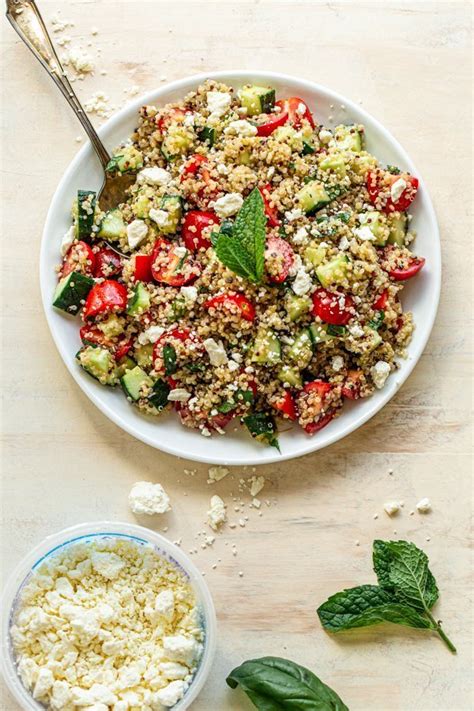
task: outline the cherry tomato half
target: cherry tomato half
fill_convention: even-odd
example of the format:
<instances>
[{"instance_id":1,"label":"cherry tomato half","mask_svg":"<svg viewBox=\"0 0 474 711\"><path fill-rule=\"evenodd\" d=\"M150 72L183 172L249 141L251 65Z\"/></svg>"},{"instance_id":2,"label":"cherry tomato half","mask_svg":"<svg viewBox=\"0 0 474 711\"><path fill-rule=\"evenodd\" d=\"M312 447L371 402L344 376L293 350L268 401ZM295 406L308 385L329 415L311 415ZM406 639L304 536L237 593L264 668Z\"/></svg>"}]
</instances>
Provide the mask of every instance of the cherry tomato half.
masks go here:
<instances>
[{"instance_id":1,"label":"cherry tomato half","mask_svg":"<svg viewBox=\"0 0 474 711\"><path fill-rule=\"evenodd\" d=\"M284 390L284 395L282 399L273 404L273 407L284 415L285 415L292 421L296 420L298 416L294 399L289 390Z\"/></svg>"},{"instance_id":2,"label":"cherry tomato half","mask_svg":"<svg viewBox=\"0 0 474 711\"><path fill-rule=\"evenodd\" d=\"M371 202L385 212L389 213L397 211L402 212L406 210L415 198L417 193L419 182L417 178L406 173L402 173L395 175L387 171L379 169L368 172L366 186ZM392 186L400 180L403 181L405 186L398 198L395 201L392 196Z\"/></svg>"},{"instance_id":3,"label":"cherry tomato half","mask_svg":"<svg viewBox=\"0 0 474 711\"><path fill-rule=\"evenodd\" d=\"M350 296L339 293L330 292L322 288L318 288L314 293L312 298L313 302L313 306L312 313L326 323L334 325L346 325L353 315L353 301Z\"/></svg>"},{"instance_id":4,"label":"cherry tomato half","mask_svg":"<svg viewBox=\"0 0 474 711\"><path fill-rule=\"evenodd\" d=\"M318 400L311 403L311 410L314 415L314 421L304 425L305 431L311 435L323 428L333 419L336 413L336 409L327 409L328 405L327 398L332 389L331 384L325 381L320 380L316 380L305 384L302 393L299 395L298 402L300 410L304 412L305 406L308 396L315 392L318 396Z\"/></svg>"},{"instance_id":5,"label":"cherry tomato half","mask_svg":"<svg viewBox=\"0 0 474 711\"><path fill-rule=\"evenodd\" d=\"M156 123L159 129L162 133L167 130L171 123L181 123L183 122L187 112L181 109L177 108L172 108L159 113L156 120Z\"/></svg>"},{"instance_id":6,"label":"cherry tomato half","mask_svg":"<svg viewBox=\"0 0 474 711\"><path fill-rule=\"evenodd\" d=\"M257 125L257 135L264 137L268 137L279 127L287 123L288 119L288 112L279 105L280 110L279 112L267 114L263 122ZM278 106L281 102L277 102Z\"/></svg>"},{"instance_id":7,"label":"cherry tomato half","mask_svg":"<svg viewBox=\"0 0 474 711\"><path fill-rule=\"evenodd\" d=\"M180 287L196 279L199 275L201 271L201 267L199 263L194 260L186 248L172 243L162 238L158 238L155 244L151 257L151 271L155 281L165 283L171 286Z\"/></svg>"},{"instance_id":8,"label":"cherry tomato half","mask_svg":"<svg viewBox=\"0 0 474 711\"><path fill-rule=\"evenodd\" d=\"M127 290L124 285L114 280L106 280L93 286L87 297L84 309L84 316L86 319L113 312L120 312L125 310L127 305Z\"/></svg>"},{"instance_id":9,"label":"cherry tomato half","mask_svg":"<svg viewBox=\"0 0 474 711\"><path fill-rule=\"evenodd\" d=\"M291 98L275 103L284 105L289 117L289 122L297 129L301 127L303 120L307 120L313 129L315 125L311 112L305 102L301 99L297 97L291 97Z\"/></svg>"},{"instance_id":10,"label":"cherry tomato half","mask_svg":"<svg viewBox=\"0 0 474 711\"><path fill-rule=\"evenodd\" d=\"M182 236L186 247L193 252L202 249L206 249L211 245L210 234L212 226L219 225L220 221L215 213L208 211L191 210L187 213L185 217L182 229Z\"/></svg>"},{"instance_id":11,"label":"cherry tomato half","mask_svg":"<svg viewBox=\"0 0 474 711\"><path fill-rule=\"evenodd\" d=\"M89 276L92 276L94 272L96 256L89 245L83 241L76 241L70 248L66 254L58 277L62 278L67 276L74 271L79 272Z\"/></svg>"},{"instance_id":12,"label":"cherry tomato half","mask_svg":"<svg viewBox=\"0 0 474 711\"><path fill-rule=\"evenodd\" d=\"M135 256L134 275L135 281L151 282L153 279L151 268L152 259L151 255L139 254Z\"/></svg>"},{"instance_id":13,"label":"cherry tomato half","mask_svg":"<svg viewBox=\"0 0 474 711\"><path fill-rule=\"evenodd\" d=\"M253 321L256 315L255 308L251 301L242 294L228 293L226 294L221 294L206 301L203 306L208 309L214 308L217 309L221 308L229 310L230 312L237 313L244 319L248 321Z\"/></svg>"},{"instance_id":14,"label":"cherry tomato half","mask_svg":"<svg viewBox=\"0 0 474 711\"><path fill-rule=\"evenodd\" d=\"M361 382L364 373L360 370L349 370L347 374L346 378L342 387L342 395L347 398L353 400L360 398Z\"/></svg>"},{"instance_id":15,"label":"cherry tomato half","mask_svg":"<svg viewBox=\"0 0 474 711\"><path fill-rule=\"evenodd\" d=\"M270 184L268 184L258 189L260 190L264 204L264 208L268 223L269 227L276 227L280 225L280 221L276 207L270 205L271 199L270 193L272 188Z\"/></svg>"},{"instance_id":16,"label":"cherry tomato half","mask_svg":"<svg viewBox=\"0 0 474 711\"><path fill-rule=\"evenodd\" d=\"M283 239L279 237L271 237L267 239L265 253L265 260L267 267L267 274L270 281L274 283L281 283L287 278L295 260L295 254L291 246Z\"/></svg>"},{"instance_id":17,"label":"cherry tomato half","mask_svg":"<svg viewBox=\"0 0 474 711\"><path fill-rule=\"evenodd\" d=\"M388 290L384 290L378 297L374 303L373 305L373 309L376 310L384 310L386 307L388 300Z\"/></svg>"},{"instance_id":18,"label":"cherry tomato half","mask_svg":"<svg viewBox=\"0 0 474 711\"><path fill-rule=\"evenodd\" d=\"M122 262L121 258L113 249L105 247L101 249L95 254L94 277L108 278L121 272L122 266Z\"/></svg>"},{"instance_id":19,"label":"cherry tomato half","mask_svg":"<svg viewBox=\"0 0 474 711\"><path fill-rule=\"evenodd\" d=\"M410 254L407 250L402 251L395 247L389 246L384 249L384 259L382 262L382 267L394 281L405 281L415 276L421 270L425 263L425 258L421 257L416 257Z\"/></svg>"}]
</instances>

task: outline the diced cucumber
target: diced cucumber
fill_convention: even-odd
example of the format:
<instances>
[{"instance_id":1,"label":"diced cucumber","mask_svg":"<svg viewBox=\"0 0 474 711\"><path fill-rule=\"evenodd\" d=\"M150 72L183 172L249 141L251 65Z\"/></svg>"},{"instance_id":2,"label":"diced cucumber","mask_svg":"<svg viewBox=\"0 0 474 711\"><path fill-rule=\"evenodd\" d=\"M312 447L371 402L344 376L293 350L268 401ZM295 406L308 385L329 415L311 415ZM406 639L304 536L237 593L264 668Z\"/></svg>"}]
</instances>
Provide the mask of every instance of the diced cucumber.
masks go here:
<instances>
[{"instance_id":1,"label":"diced cucumber","mask_svg":"<svg viewBox=\"0 0 474 711\"><path fill-rule=\"evenodd\" d=\"M297 202L297 206L304 212L309 215L314 213L341 195L345 192L345 188L339 185L329 186L315 180L311 180L310 182L306 183L296 195Z\"/></svg>"},{"instance_id":2,"label":"diced cucumber","mask_svg":"<svg viewBox=\"0 0 474 711\"><path fill-rule=\"evenodd\" d=\"M134 352L135 358L138 364L142 368L148 368L152 366L153 360L153 344L150 343L136 347Z\"/></svg>"},{"instance_id":3,"label":"diced cucumber","mask_svg":"<svg viewBox=\"0 0 474 711\"><path fill-rule=\"evenodd\" d=\"M214 144L216 136L216 128L205 126L197 132L198 139L203 142L207 142L211 148Z\"/></svg>"},{"instance_id":4,"label":"diced cucumber","mask_svg":"<svg viewBox=\"0 0 474 711\"><path fill-rule=\"evenodd\" d=\"M320 343L329 341L343 334L337 334L336 329L339 327L332 326L329 324L322 324L315 322L309 326L309 331L312 341L313 345L317 346Z\"/></svg>"},{"instance_id":5,"label":"diced cucumber","mask_svg":"<svg viewBox=\"0 0 474 711\"><path fill-rule=\"evenodd\" d=\"M192 135L182 126L172 124L167 133L161 147L161 152L168 161L173 161L178 156L187 153L193 143Z\"/></svg>"},{"instance_id":6,"label":"diced cucumber","mask_svg":"<svg viewBox=\"0 0 474 711\"><path fill-rule=\"evenodd\" d=\"M125 375L127 371L132 370L137 364L133 359L128 356L124 356L118 363L116 369L116 377L119 379Z\"/></svg>"},{"instance_id":7,"label":"diced cucumber","mask_svg":"<svg viewBox=\"0 0 474 711\"><path fill-rule=\"evenodd\" d=\"M71 272L69 275L60 280L56 288L53 298L53 306L70 313L77 313L81 307L89 292L94 284L94 280L86 276L79 272Z\"/></svg>"},{"instance_id":8,"label":"diced cucumber","mask_svg":"<svg viewBox=\"0 0 474 711\"><path fill-rule=\"evenodd\" d=\"M251 434L256 440L270 445L275 447L280 451L277 435L277 428L273 416L263 412L257 412L243 417L243 422Z\"/></svg>"},{"instance_id":9,"label":"diced cucumber","mask_svg":"<svg viewBox=\"0 0 474 711\"><path fill-rule=\"evenodd\" d=\"M117 336L123 332L125 323L124 319L116 314L112 312L104 321L100 321L97 326L107 338L113 338Z\"/></svg>"},{"instance_id":10,"label":"diced cucumber","mask_svg":"<svg viewBox=\"0 0 474 711\"><path fill-rule=\"evenodd\" d=\"M320 170L327 171L332 171L340 178L344 178L347 172L346 163L344 157L341 153L331 153L326 156L319 162L319 166Z\"/></svg>"},{"instance_id":11,"label":"diced cucumber","mask_svg":"<svg viewBox=\"0 0 474 711\"><path fill-rule=\"evenodd\" d=\"M334 134L338 147L347 150L358 152L362 151L363 147L363 135L355 126L347 125L341 125L336 128Z\"/></svg>"},{"instance_id":12,"label":"diced cucumber","mask_svg":"<svg viewBox=\"0 0 474 711\"><path fill-rule=\"evenodd\" d=\"M374 243L378 246L383 246L386 244L389 234L389 230L387 222L387 217L380 212L375 210L359 214L358 218L361 225L369 227L369 228L374 236Z\"/></svg>"},{"instance_id":13,"label":"diced cucumber","mask_svg":"<svg viewBox=\"0 0 474 711\"><path fill-rule=\"evenodd\" d=\"M86 372L104 385L114 385L117 383L116 362L111 352L107 349L102 347L89 345L80 349L76 356L79 363Z\"/></svg>"},{"instance_id":14,"label":"diced cucumber","mask_svg":"<svg viewBox=\"0 0 474 711\"><path fill-rule=\"evenodd\" d=\"M388 244L395 244L399 246L404 246L406 238L408 223L407 215L404 213L393 213L388 217L389 229Z\"/></svg>"},{"instance_id":15,"label":"diced cucumber","mask_svg":"<svg viewBox=\"0 0 474 711\"><path fill-rule=\"evenodd\" d=\"M165 234L170 234L176 232L180 223L182 215L182 198L177 195L164 195L161 201L160 209L166 212L168 216L166 220L162 223L160 220L160 231Z\"/></svg>"},{"instance_id":16,"label":"diced cucumber","mask_svg":"<svg viewBox=\"0 0 474 711\"><path fill-rule=\"evenodd\" d=\"M143 369L138 366L125 373L120 380L123 389L126 395L134 401L138 401L141 397L148 396L148 391L153 385L153 381ZM146 390L146 395L144 394L144 390Z\"/></svg>"},{"instance_id":17,"label":"diced cucumber","mask_svg":"<svg viewBox=\"0 0 474 711\"><path fill-rule=\"evenodd\" d=\"M272 138L281 142L287 143L292 149L298 151L298 152L303 151L303 141L301 132L297 132L293 127L289 126L281 126L276 129L272 134Z\"/></svg>"},{"instance_id":18,"label":"diced cucumber","mask_svg":"<svg viewBox=\"0 0 474 711\"><path fill-rule=\"evenodd\" d=\"M323 261L326 255L326 248L318 245L316 243L309 245L305 249L303 257L305 262L311 266L318 267Z\"/></svg>"},{"instance_id":19,"label":"diced cucumber","mask_svg":"<svg viewBox=\"0 0 474 711\"><path fill-rule=\"evenodd\" d=\"M253 86L243 87L239 92L239 98L243 107L247 108L247 115L249 116L258 115L264 113L268 113L274 108L275 100L275 90L267 87L252 85Z\"/></svg>"},{"instance_id":20,"label":"diced cucumber","mask_svg":"<svg viewBox=\"0 0 474 711\"><path fill-rule=\"evenodd\" d=\"M117 154L112 157L105 170L112 172L117 171L123 173L140 170L143 166L143 154L132 145L121 148Z\"/></svg>"},{"instance_id":21,"label":"diced cucumber","mask_svg":"<svg viewBox=\"0 0 474 711\"><path fill-rule=\"evenodd\" d=\"M299 319L311 309L311 300L306 296L298 296L294 294L290 293L287 297L285 306L289 317L292 322L298 321Z\"/></svg>"},{"instance_id":22,"label":"diced cucumber","mask_svg":"<svg viewBox=\"0 0 474 711\"><path fill-rule=\"evenodd\" d=\"M107 212L101 222L98 236L108 240L119 240L126 236L126 227L120 208L116 208Z\"/></svg>"},{"instance_id":23,"label":"diced cucumber","mask_svg":"<svg viewBox=\"0 0 474 711\"><path fill-rule=\"evenodd\" d=\"M281 360L281 343L277 336L271 331L260 331L255 338L251 351L251 357L252 361L261 364L273 365L277 363Z\"/></svg>"},{"instance_id":24,"label":"diced cucumber","mask_svg":"<svg viewBox=\"0 0 474 711\"><path fill-rule=\"evenodd\" d=\"M162 379L158 379L153 385L151 392L148 396L148 402L159 411L161 411L167 406L168 402L168 395L170 391L170 387L166 381Z\"/></svg>"},{"instance_id":25,"label":"diced cucumber","mask_svg":"<svg viewBox=\"0 0 474 711\"><path fill-rule=\"evenodd\" d=\"M77 205L77 217L75 225L76 236L82 240L87 239L90 237L94 223L96 200L96 192L90 191L78 190Z\"/></svg>"},{"instance_id":26,"label":"diced cucumber","mask_svg":"<svg viewBox=\"0 0 474 711\"><path fill-rule=\"evenodd\" d=\"M140 191L139 190L132 204L132 210L136 218L141 219L145 219L149 217L150 210L153 206L152 198L147 192L151 192L148 186Z\"/></svg>"},{"instance_id":27,"label":"diced cucumber","mask_svg":"<svg viewBox=\"0 0 474 711\"><path fill-rule=\"evenodd\" d=\"M303 329L296 337L286 353L287 357L301 369L306 368L313 356L312 339L308 329Z\"/></svg>"},{"instance_id":28,"label":"diced cucumber","mask_svg":"<svg viewBox=\"0 0 474 711\"><path fill-rule=\"evenodd\" d=\"M366 175L370 170L374 169L377 165L377 161L375 157L368 153L364 151L360 153L354 154L354 155L351 161L351 167L354 172L359 175Z\"/></svg>"},{"instance_id":29,"label":"diced cucumber","mask_svg":"<svg viewBox=\"0 0 474 711\"><path fill-rule=\"evenodd\" d=\"M127 306L127 315L141 315L150 308L151 302L150 294L147 288L143 282L138 282L134 290L133 296L129 300Z\"/></svg>"},{"instance_id":30,"label":"diced cucumber","mask_svg":"<svg viewBox=\"0 0 474 711\"><path fill-rule=\"evenodd\" d=\"M293 387L301 388L303 384L302 379L300 372L298 368L287 365L283 365L279 371L277 375L278 379L285 385Z\"/></svg>"},{"instance_id":31,"label":"diced cucumber","mask_svg":"<svg viewBox=\"0 0 474 711\"><path fill-rule=\"evenodd\" d=\"M341 254L330 261L317 267L316 274L321 284L325 287L343 282L347 274L348 267L350 263L349 258L345 255Z\"/></svg>"},{"instance_id":32,"label":"diced cucumber","mask_svg":"<svg viewBox=\"0 0 474 711\"><path fill-rule=\"evenodd\" d=\"M236 162L240 165L250 165L251 161L251 154L250 150L246 149L245 149L241 151L240 150L236 158Z\"/></svg>"}]
</instances>

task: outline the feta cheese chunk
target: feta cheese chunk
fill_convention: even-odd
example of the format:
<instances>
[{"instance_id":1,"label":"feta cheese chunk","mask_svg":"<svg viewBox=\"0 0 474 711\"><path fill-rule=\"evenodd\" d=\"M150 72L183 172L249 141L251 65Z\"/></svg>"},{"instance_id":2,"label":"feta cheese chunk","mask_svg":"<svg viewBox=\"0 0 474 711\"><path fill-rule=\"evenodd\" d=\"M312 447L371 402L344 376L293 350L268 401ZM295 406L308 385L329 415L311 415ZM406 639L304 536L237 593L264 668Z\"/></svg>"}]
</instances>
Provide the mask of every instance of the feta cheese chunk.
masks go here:
<instances>
[{"instance_id":1,"label":"feta cheese chunk","mask_svg":"<svg viewBox=\"0 0 474 711\"><path fill-rule=\"evenodd\" d=\"M227 520L226 507L224 502L218 495L213 495L210 501L210 508L207 514L207 521L209 526L214 530L218 530L223 523Z\"/></svg>"},{"instance_id":2,"label":"feta cheese chunk","mask_svg":"<svg viewBox=\"0 0 474 711\"><path fill-rule=\"evenodd\" d=\"M416 505L416 507L419 513L427 513L432 510L431 509L431 503L429 499L427 498L422 498Z\"/></svg>"},{"instance_id":3,"label":"feta cheese chunk","mask_svg":"<svg viewBox=\"0 0 474 711\"><path fill-rule=\"evenodd\" d=\"M227 193L227 194L217 199L214 204L214 211L219 217L224 218L234 215L240 210L243 204L243 199L241 195L237 193Z\"/></svg>"},{"instance_id":4,"label":"feta cheese chunk","mask_svg":"<svg viewBox=\"0 0 474 711\"><path fill-rule=\"evenodd\" d=\"M169 214L166 210L151 208L149 212L149 218L155 222L160 228L165 228L168 224L169 218Z\"/></svg>"},{"instance_id":5,"label":"feta cheese chunk","mask_svg":"<svg viewBox=\"0 0 474 711\"><path fill-rule=\"evenodd\" d=\"M135 248L144 241L148 233L148 226L143 220L139 219L134 219L131 223L127 225L127 238L129 246L133 249Z\"/></svg>"},{"instance_id":6,"label":"feta cheese chunk","mask_svg":"<svg viewBox=\"0 0 474 711\"><path fill-rule=\"evenodd\" d=\"M285 216L288 222L289 221L290 222L295 221L303 216L303 211L299 208L294 208L290 210L285 212Z\"/></svg>"},{"instance_id":7,"label":"feta cheese chunk","mask_svg":"<svg viewBox=\"0 0 474 711\"><path fill-rule=\"evenodd\" d=\"M197 300L198 294L198 289L194 286L182 286L180 290L181 295L182 295L187 303L193 303Z\"/></svg>"},{"instance_id":8,"label":"feta cheese chunk","mask_svg":"<svg viewBox=\"0 0 474 711\"><path fill-rule=\"evenodd\" d=\"M312 285L312 281L310 276L304 268L300 268L297 273L294 281L292 285L292 290L296 295L301 296L307 293L311 289Z\"/></svg>"},{"instance_id":9,"label":"feta cheese chunk","mask_svg":"<svg viewBox=\"0 0 474 711\"><path fill-rule=\"evenodd\" d=\"M118 555L112 552L106 552L94 551L91 555L92 566L95 572L109 580L112 580L117 578L122 570L125 566L125 561Z\"/></svg>"},{"instance_id":10,"label":"feta cheese chunk","mask_svg":"<svg viewBox=\"0 0 474 711\"><path fill-rule=\"evenodd\" d=\"M375 241L375 236L369 226L365 225L354 229L353 232L359 240L366 241Z\"/></svg>"},{"instance_id":11,"label":"feta cheese chunk","mask_svg":"<svg viewBox=\"0 0 474 711\"><path fill-rule=\"evenodd\" d=\"M145 514L149 515L165 513L171 509L170 502L170 498L163 488L161 484L144 481L139 481L134 484L131 490L128 498L130 507L133 513L138 514Z\"/></svg>"},{"instance_id":12,"label":"feta cheese chunk","mask_svg":"<svg viewBox=\"0 0 474 711\"><path fill-rule=\"evenodd\" d=\"M393 501L389 501L384 504L384 511L388 514L386 515L392 516L396 514L400 510L400 506L399 502Z\"/></svg>"},{"instance_id":13,"label":"feta cheese chunk","mask_svg":"<svg viewBox=\"0 0 474 711\"><path fill-rule=\"evenodd\" d=\"M163 639L163 648L167 656L170 660L183 662L190 665L196 657L199 651L199 645L193 637L188 637L181 634L180 635L170 636L165 636Z\"/></svg>"},{"instance_id":14,"label":"feta cheese chunk","mask_svg":"<svg viewBox=\"0 0 474 711\"><path fill-rule=\"evenodd\" d=\"M387 362L383 361L379 361L369 370L375 385L378 389L382 389L389 375L391 370L390 366Z\"/></svg>"},{"instance_id":15,"label":"feta cheese chunk","mask_svg":"<svg viewBox=\"0 0 474 711\"><path fill-rule=\"evenodd\" d=\"M75 240L75 229L73 224L69 229L64 235L61 242L60 249L61 256L65 256L74 242Z\"/></svg>"},{"instance_id":16,"label":"feta cheese chunk","mask_svg":"<svg viewBox=\"0 0 474 711\"><path fill-rule=\"evenodd\" d=\"M210 123L214 123L226 113L230 107L231 103L231 96L228 92L210 91L207 94L207 106L210 112L209 121Z\"/></svg>"},{"instance_id":17,"label":"feta cheese chunk","mask_svg":"<svg viewBox=\"0 0 474 711\"><path fill-rule=\"evenodd\" d=\"M186 687L185 683L181 680L174 680L165 687L156 692L153 696L154 701L166 708L170 708L176 705L179 700L183 697Z\"/></svg>"},{"instance_id":18,"label":"feta cheese chunk","mask_svg":"<svg viewBox=\"0 0 474 711\"><path fill-rule=\"evenodd\" d=\"M398 178L392 185L390 190L390 194L392 202L396 203L400 198L402 194L407 187L407 182L402 178Z\"/></svg>"},{"instance_id":19,"label":"feta cheese chunk","mask_svg":"<svg viewBox=\"0 0 474 711\"><path fill-rule=\"evenodd\" d=\"M168 184L171 181L172 177L170 173L164 169L159 167L149 167L141 170L137 175L137 182L140 184L147 184L155 186L159 186Z\"/></svg>"},{"instance_id":20,"label":"feta cheese chunk","mask_svg":"<svg viewBox=\"0 0 474 711\"><path fill-rule=\"evenodd\" d=\"M149 343L155 343L162 335L166 330L162 327L157 325L153 325L144 331L140 333L138 337L138 341L141 345L145 345Z\"/></svg>"},{"instance_id":21,"label":"feta cheese chunk","mask_svg":"<svg viewBox=\"0 0 474 711\"><path fill-rule=\"evenodd\" d=\"M155 612L160 616L164 618L168 621L171 621L174 615L175 603L174 594L172 590L164 590L157 595L155 602Z\"/></svg>"},{"instance_id":22,"label":"feta cheese chunk","mask_svg":"<svg viewBox=\"0 0 474 711\"><path fill-rule=\"evenodd\" d=\"M308 233L306 228L304 227L300 227L296 232L292 238L293 243L298 244L303 244L307 242L308 240Z\"/></svg>"},{"instance_id":23,"label":"feta cheese chunk","mask_svg":"<svg viewBox=\"0 0 474 711\"><path fill-rule=\"evenodd\" d=\"M33 689L33 695L34 699L39 700L46 698L48 691L52 688L54 681L53 674L50 669L44 667L40 669L35 685Z\"/></svg>"},{"instance_id":24,"label":"feta cheese chunk","mask_svg":"<svg viewBox=\"0 0 474 711\"><path fill-rule=\"evenodd\" d=\"M191 395L186 389L182 388L175 388L169 392L168 397L168 401L173 402L187 402L188 399L190 399Z\"/></svg>"},{"instance_id":25,"label":"feta cheese chunk","mask_svg":"<svg viewBox=\"0 0 474 711\"><path fill-rule=\"evenodd\" d=\"M230 122L226 128L224 129L224 133L228 135L237 135L245 137L254 136L257 134L257 127L246 120L236 120Z\"/></svg>"},{"instance_id":26,"label":"feta cheese chunk","mask_svg":"<svg viewBox=\"0 0 474 711\"><path fill-rule=\"evenodd\" d=\"M214 467L209 467L208 472L208 483L218 482L224 478L229 474L229 470L227 467L219 466L212 466Z\"/></svg>"},{"instance_id":27,"label":"feta cheese chunk","mask_svg":"<svg viewBox=\"0 0 474 711\"><path fill-rule=\"evenodd\" d=\"M251 482L250 487L250 496L255 497L263 490L265 483L265 478L262 476L253 476L250 481Z\"/></svg>"},{"instance_id":28,"label":"feta cheese chunk","mask_svg":"<svg viewBox=\"0 0 474 711\"><path fill-rule=\"evenodd\" d=\"M337 372L343 369L344 367L344 359L340 356L334 356L331 363L333 369Z\"/></svg>"},{"instance_id":29,"label":"feta cheese chunk","mask_svg":"<svg viewBox=\"0 0 474 711\"><path fill-rule=\"evenodd\" d=\"M328 144L332 138L333 137L332 132L328 130L323 128L319 133L319 140L324 144Z\"/></svg>"},{"instance_id":30,"label":"feta cheese chunk","mask_svg":"<svg viewBox=\"0 0 474 711\"><path fill-rule=\"evenodd\" d=\"M217 342L212 338L207 338L203 343L205 349L209 356L210 361L211 365L216 366L225 365L228 361L227 355L223 345L222 341Z\"/></svg>"}]
</instances>

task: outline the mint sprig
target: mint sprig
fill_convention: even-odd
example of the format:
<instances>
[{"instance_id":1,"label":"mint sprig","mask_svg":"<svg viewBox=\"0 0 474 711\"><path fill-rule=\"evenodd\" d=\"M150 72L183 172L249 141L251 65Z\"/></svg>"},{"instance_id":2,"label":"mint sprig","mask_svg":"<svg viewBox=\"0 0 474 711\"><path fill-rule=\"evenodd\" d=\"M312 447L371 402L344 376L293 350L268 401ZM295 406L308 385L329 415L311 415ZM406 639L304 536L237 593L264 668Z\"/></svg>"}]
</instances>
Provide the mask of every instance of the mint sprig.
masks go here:
<instances>
[{"instance_id":1,"label":"mint sprig","mask_svg":"<svg viewBox=\"0 0 474 711\"><path fill-rule=\"evenodd\" d=\"M259 190L255 188L245 200L234 222L231 234L219 233L215 246L216 255L221 262L235 273L244 278L257 283L262 280L264 268L264 256L266 236L265 228L266 222L263 199Z\"/></svg>"},{"instance_id":2,"label":"mint sprig","mask_svg":"<svg viewBox=\"0 0 474 711\"><path fill-rule=\"evenodd\" d=\"M437 632L451 652L455 653L456 649L432 614L431 609L438 599L439 593L435 579L428 566L428 556L414 544L406 541L387 541L375 540L373 546L373 562L379 585L364 585L345 590L332 596L318 608L317 612L323 627L329 631L334 632L373 625L384 621Z\"/></svg>"}]
</instances>

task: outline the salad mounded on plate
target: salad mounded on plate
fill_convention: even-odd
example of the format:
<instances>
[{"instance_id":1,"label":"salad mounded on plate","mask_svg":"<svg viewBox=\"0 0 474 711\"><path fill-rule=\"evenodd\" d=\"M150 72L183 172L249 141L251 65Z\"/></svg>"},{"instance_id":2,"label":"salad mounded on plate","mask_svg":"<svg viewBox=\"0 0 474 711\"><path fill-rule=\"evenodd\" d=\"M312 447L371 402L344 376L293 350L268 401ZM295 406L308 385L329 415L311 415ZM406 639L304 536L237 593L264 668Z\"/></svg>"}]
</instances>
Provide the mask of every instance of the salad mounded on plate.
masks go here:
<instances>
[{"instance_id":1,"label":"salad mounded on plate","mask_svg":"<svg viewBox=\"0 0 474 711\"><path fill-rule=\"evenodd\" d=\"M410 340L413 329L411 313L404 312L399 296L404 284L421 270L425 261L408 248L414 238L407 210L416 196L419 180L394 166L383 166L364 147L363 125L340 125L332 130L317 123L317 113L299 97L277 98L272 87L244 86L239 91L210 80L179 102L162 107L142 106L137 131L116 152L107 169L137 174L125 203L104 214L93 190L79 190L73 209L73 225L63 238L59 281L53 301L55 307L80 316L82 346L76 356L79 365L104 386L121 386L128 400L150 416L174 408L185 426L196 428L205 436L224 431L233 420L241 420L253 437L278 448L278 418L296 422L311 436L340 414L345 401L366 397L384 385Z\"/></svg>"}]
</instances>

